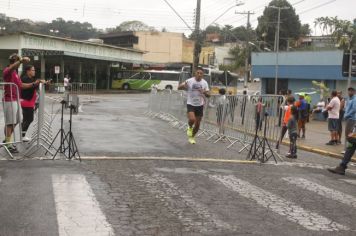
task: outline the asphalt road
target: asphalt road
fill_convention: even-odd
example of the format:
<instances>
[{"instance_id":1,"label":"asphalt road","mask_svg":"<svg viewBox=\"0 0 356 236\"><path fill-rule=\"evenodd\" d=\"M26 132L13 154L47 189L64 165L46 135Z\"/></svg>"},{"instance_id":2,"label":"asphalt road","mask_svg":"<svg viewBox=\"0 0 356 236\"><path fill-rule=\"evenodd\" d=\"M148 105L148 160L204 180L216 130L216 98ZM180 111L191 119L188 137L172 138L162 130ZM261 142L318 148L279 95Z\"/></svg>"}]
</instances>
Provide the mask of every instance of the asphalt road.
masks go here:
<instances>
[{"instance_id":1,"label":"asphalt road","mask_svg":"<svg viewBox=\"0 0 356 236\"><path fill-rule=\"evenodd\" d=\"M3 156L0 165L0 235L185 235L356 235L356 175L355 168L351 167L346 176L337 176L327 172L325 167L337 165L337 160L305 152L300 152L297 160L287 161L276 164L242 164L237 162L245 159L246 153L238 154L236 149L227 151L225 143L213 144L200 137L197 145L188 145L184 131L173 128L165 122L145 116L147 95L135 95L107 95L99 97L98 102L87 104L81 107L81 112L74 117L74 134L83 158L82 162L65 160L45 161L36 160L8 161ZM115 157L142 157L148 160L115 160ZM213 158L222 162L198 162L199 158ZM182 158L191 158L191 161L171 161L171 157ZM236 163L223 163L225 159L236 160ZM168 160L151 160L157 157L163 157Z\"/></svg>"}]
</instances>

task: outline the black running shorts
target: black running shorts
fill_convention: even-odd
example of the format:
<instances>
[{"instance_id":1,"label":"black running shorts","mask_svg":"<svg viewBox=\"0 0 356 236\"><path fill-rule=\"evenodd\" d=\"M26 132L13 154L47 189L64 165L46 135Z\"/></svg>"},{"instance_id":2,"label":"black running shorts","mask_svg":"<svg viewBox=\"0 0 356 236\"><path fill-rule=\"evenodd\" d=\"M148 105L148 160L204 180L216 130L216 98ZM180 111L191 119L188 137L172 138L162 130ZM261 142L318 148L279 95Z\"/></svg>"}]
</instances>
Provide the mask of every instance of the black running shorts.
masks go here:
<instances>
[{"instance_id":1,"label":"black running shorts","mask_svg":"<svg viewBox=\"0 0 356 236\"><path fill-rule=\"evenodd\" d=\"M189 104L187 104L187 110L188 114L190 112L194 112L194 113L196 117L203 117L203 114L204 106L193 106Z\"/></svg>"}]
</instances>

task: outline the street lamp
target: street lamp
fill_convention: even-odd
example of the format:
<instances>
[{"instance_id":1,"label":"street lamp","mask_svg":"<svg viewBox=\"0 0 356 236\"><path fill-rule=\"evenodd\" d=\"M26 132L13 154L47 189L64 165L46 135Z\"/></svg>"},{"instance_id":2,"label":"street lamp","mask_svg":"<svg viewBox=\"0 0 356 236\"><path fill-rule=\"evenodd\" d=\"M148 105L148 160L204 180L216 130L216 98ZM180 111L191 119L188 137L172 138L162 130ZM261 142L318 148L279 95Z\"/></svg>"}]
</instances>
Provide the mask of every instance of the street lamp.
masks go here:
<instances>
[{"instance_id":1,"label":"street lamp","mask_svg":"<svg viewBox=\"0 0 356 236\"><path fill-rule=\"evenodd\" d=\"M249 41L248 44L252 45L253 46L259 50L259 52L262 52L261 48L259 47L254 43ZM271 50L269 48L265 47L264 46L263 50L268 51L270 52ZM262 41L258 41L256 42L260 42Z\"/></svg>"}]
</instances>

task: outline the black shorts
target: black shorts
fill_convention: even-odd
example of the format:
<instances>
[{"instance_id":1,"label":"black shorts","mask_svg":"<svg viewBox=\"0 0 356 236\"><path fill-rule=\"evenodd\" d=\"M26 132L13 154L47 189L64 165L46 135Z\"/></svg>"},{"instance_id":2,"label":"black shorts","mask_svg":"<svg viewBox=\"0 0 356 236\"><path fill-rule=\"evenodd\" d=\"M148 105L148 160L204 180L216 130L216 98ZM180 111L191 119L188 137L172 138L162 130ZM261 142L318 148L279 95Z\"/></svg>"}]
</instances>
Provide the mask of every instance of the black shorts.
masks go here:
<instances>
[{"instance_id":1,"label":"black shorts","mask_svg":"<svg viewBox=\"0 0 356 236\"><path fill-rule=\"evenodd\" d=\"M204 106L193 106L189 104L187 104L187 110L188 114L190 112L194 112L194 113L196 117L203 117L203 114Z\"/></svg>"},{"instance_id":2,"label":"black shorts","mask_svg":"<svg viewBox=\"0 0 356 236\"><path fill-rule=\"evenodd\" d=\"M332 132L333 131L337 131L339 130L338 125L338 119L330 119L329 117L328 122L328 130Z\"/></svg>"}]
</instances>

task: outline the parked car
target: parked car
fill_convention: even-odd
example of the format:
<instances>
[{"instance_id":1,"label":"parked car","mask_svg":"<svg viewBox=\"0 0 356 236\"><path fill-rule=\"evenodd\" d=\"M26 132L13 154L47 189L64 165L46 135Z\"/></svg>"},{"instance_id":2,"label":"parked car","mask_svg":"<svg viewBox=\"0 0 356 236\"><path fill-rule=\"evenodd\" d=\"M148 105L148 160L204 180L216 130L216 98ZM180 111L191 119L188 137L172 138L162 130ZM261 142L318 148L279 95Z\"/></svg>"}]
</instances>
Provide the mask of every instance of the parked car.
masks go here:
<instances>
[{"instance_id":1,"label":"parked car","mask_svg":"<svg viewBox=\"0 0 356 236\"><path fill-rule=\"evenodd\" d=\"M260 82L260 78L255 78L254 77L253 82Z\"/></svg>"}]
</instances>

